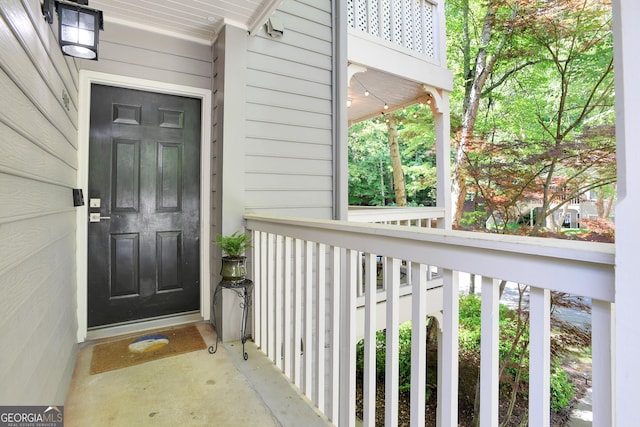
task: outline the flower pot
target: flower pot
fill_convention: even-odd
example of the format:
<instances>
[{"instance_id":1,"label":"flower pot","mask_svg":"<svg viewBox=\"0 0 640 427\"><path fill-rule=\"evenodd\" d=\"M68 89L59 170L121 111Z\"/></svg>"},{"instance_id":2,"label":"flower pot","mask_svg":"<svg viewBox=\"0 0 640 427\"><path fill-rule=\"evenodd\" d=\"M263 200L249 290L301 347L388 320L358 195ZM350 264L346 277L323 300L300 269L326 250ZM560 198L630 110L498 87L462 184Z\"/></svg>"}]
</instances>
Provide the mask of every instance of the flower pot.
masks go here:
<instances>
[{"instance_id":1,"label":"flower pot","mask_svg":"<svg viewBox=\"0 0 640 427\"><path fill-rule=\"evenodd\" d=\"M224 282L239 283L246 279L246 274L246 266L245 268L246 257L242 256L243 257L222 257L222 264L220 273Z\"/></svg>"}]
</instances>

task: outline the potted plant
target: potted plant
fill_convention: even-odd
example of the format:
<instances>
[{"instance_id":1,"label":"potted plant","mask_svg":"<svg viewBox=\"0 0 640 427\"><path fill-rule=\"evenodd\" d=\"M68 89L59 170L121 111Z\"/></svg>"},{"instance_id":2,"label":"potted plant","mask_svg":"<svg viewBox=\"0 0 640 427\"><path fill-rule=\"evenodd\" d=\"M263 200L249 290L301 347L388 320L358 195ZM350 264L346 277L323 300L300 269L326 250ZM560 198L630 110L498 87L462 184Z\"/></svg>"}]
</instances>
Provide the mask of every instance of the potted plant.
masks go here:
<instances>
[{"instance_id":1,"label":"potted plant","mask_svg":"<svg viewBox=\"0 0 640 427\"><path fill-rule=\"evenodd\" d=\"M232 234L225 236L217 234L214 244L221 248L225 255L222 258L222 264L220 273L223 281L234 283L239 283L246 279L246 269L245 265L246 257L244 254L245 250L251 248L250 235L237 231Z\"/></svg>"}]
</instances>

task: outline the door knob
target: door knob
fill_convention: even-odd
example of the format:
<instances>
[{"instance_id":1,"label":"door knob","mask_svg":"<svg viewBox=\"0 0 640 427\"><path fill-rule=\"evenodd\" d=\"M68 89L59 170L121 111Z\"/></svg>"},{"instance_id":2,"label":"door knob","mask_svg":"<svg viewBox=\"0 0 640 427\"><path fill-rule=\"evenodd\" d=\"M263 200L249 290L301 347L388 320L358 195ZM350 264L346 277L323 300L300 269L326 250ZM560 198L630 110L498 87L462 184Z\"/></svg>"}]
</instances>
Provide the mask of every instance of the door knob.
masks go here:
<instances>
[{"instance_id":1,"label":"door knob","mask_svg":"<svg viewBox=\"0 0 640 427\"><path fill-rule=\"evenodd\" d=\"M110 218L110 216L101 216L101 214L99 213L90 213L89 216L89 222L99 222L102 220L109 220Z\"/></svg>"}]
</instances>

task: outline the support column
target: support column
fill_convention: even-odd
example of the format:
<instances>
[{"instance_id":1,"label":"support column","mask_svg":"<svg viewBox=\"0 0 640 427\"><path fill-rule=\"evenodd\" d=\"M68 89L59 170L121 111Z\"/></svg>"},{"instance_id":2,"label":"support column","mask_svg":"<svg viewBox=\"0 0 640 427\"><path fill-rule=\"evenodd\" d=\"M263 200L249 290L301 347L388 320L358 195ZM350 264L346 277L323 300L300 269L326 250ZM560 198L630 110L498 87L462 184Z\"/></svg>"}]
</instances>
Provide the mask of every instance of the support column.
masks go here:
<instances>
[{"instance_id":1,"label":"support column","mask_svg":"<svg viewBox=\"0 0 640 427\"><path fill-rule=\"evenodd\" d=\"M244 183L245 179L245 143L246 69L247 45L248 37L246 31L227 24L221 31L215 44L214 86L215 90L215 130L214 151L216 168L213 177L216 194L213 219L215 219L212 237L219 233L226 235L243 229L243 219L245 203ZM223 341L235 341L240 339L241 317L240 299L235 292L226 289L221 292L215 309L217 318L218 332ZM214 290L220 280L221 251L217 248L213 251L212 270L212 282Z\"/></svg>"},{"instance_id":2,"label":"support column","mask_svg":"<svg viewBox=\"0 0 640 427\"><path fill-rule=\"evenodd\" d=\"M615 424L619 426L633 425L638 423L636 389L640 379L637 361L640 350L640 334L637 327L638 313L637 303L640 299L640 289L638 285L637 244L640 239L640 230L637 226L637 216L640 203L640 168L636 167L640 149L639 138L640 128L638 100L640 96L640 81L637 77L637 71L640 66L640 57L637 53L637 42L640 38L640 26L636 24L640 18L640 3L633 0L614 0L613 5L616 113L617 166L618 174L618 202L616 208L616 263L614 324L615 334L613 341L615 359L614 364L615 373L614 390L615 407L613 411Z\"/></svg>"},{"instance_id":3,"label":"support column","mask_svg":"<svg viewBox=\"0 0 640 427\"><path fill-rule=\"evenodd\" d=\"M450 139L450 116L449 93L445 91L441 91L438 101L438 109L432 108L435 120L436 146L437 184L437 207L444 208L445 212L445 218L438 224L438 228L451 229L452 225L451 211L451 162L450 158L451 154Z\"/></svg>"}]
</instances>

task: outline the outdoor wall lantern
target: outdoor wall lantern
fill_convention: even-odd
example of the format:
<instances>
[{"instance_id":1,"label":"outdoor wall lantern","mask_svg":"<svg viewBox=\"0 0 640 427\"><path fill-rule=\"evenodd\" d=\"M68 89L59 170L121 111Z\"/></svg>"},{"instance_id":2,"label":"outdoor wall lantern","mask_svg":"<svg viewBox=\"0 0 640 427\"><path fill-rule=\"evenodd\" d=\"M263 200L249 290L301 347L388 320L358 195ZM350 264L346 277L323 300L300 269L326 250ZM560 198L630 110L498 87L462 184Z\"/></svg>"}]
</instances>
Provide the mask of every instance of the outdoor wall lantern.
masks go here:
<instances>
[{"instance_id":1,"label":"outdoor wall lantern","mask_svg":"<svg viewBox=\"0 0 640 427\"><path fill-rule=\"evenodd\" d=\"M92 60L98 60L98 51L99 31L103 29L103 16L102 11L89 8L84 6L88 5L88 0L73 0L69 1L49 0L44 0L42 7L42 11L45 19L49 24L53 24L53 18L54 6L58 16L59 42L61 49L64 54L69 56Z\"/></svg>"}]
</instances>

